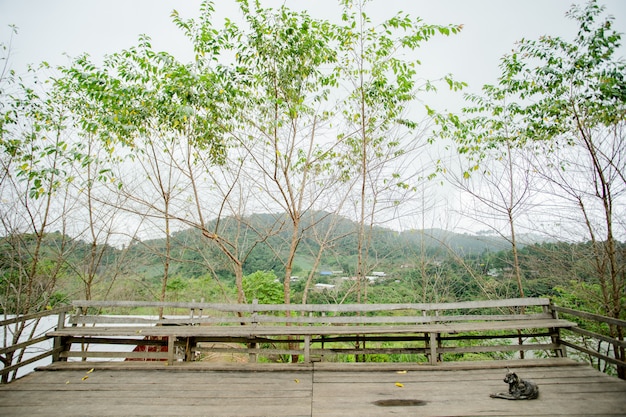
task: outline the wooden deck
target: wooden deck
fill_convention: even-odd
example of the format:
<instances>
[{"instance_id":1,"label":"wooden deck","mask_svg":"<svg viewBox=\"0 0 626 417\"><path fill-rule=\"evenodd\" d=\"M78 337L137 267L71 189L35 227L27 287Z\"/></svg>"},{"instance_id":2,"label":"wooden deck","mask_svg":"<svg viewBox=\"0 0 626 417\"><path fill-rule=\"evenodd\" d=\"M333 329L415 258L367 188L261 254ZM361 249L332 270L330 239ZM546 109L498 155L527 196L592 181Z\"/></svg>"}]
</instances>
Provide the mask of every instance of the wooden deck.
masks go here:
<instances>
[{"instance_id":1,"label":"wooden deck","mask_svg":"<svg viewBox=\"0 0 626 417\"><path fill-rule=\"evenodd\" d=\"M548 359L516 361L458 362L437 365L399 364L346 364L318 363L297 365L180 363L170 366L155 362L89 363L56 363L0 388L0 416L65 416L235 416L239 417L262 416L360 417L403 416L626 416L626 381L605 375L585 365L562 358ZM490 393L508 390L503 380L507 365L522 377L534 380L540 387L540 399L529 401L511 401L489 398Z\"/></svg>"}]
</instances>

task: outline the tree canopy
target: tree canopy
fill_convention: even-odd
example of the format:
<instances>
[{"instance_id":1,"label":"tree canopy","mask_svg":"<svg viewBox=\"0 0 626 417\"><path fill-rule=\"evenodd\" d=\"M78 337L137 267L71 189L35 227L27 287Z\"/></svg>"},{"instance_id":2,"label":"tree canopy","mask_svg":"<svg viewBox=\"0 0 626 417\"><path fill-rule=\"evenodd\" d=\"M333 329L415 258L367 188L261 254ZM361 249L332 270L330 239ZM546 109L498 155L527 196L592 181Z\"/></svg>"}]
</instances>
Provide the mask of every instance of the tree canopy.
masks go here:
<instances>
[{"instance_id":1,"label":"tree canopy","mask_svg":"<svg viewBox=\"0 0 626 417\"><path fill-rule=\"evenodd\" d=\"M171 51L156 51L148 34L140 37L135 45L97 60L83 53L61 68L33 67L28 74L0 72L1 237L13 255L2 257L0 295L5 308L24 312L43 308L51 299L65 299L59 288L73 296L165 299L193 291L247 303L263 270L276 275L282 290L263 277L263 295L287 303L311 299L367 302L393 293L422 300L485 294L511 294L511 286L493 282L491 263L496 271L514 271L517 294L555 293L547 272L539 279L525 261L523 237L540 233L544 239L568 241L593 264L593 271L576 266L574 277L608 316L623 317L626 193L624 129L626 63L618 55L622 40L614 21L596 1L572 7L566 16L579 26L572 40L548 35L519 41L501 61L499 78L476 94L467 95L466 108L458 114L439 113L425 102L426 94L440 88L462 91L466 84L447 73L432 81L421 74L420 47L437 37L462 35L462 24L434 25L400 11L385 19L370 15L367 0L339 0L340 16L321 18L283 6L268 9L259 1L238 0L239 15L217 22L215 1L205 0L194 18L171 14L194 55L184 63ZM453 228L457 215L504 239L512 250L497 261L488 254L462 253L437 228ZM344 291L317 292L314 285L323 270L344 271ZM376 288L381 266L394 269L405 285ZM424 243L438 240L437 250Z\"/></svg>"}]
</instances>

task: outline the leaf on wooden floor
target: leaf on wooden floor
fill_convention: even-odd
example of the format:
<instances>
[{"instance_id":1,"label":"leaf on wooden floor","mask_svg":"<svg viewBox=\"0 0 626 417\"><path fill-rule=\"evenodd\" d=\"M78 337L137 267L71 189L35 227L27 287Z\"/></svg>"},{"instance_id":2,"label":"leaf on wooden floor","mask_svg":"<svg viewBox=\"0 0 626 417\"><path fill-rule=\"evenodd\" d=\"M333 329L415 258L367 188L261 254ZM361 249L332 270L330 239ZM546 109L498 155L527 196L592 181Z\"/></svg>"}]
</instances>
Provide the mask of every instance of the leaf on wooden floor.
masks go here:
<instances>
[{"instance_id":1,"label":"leaf on wooden floor","mask_svg":"<svg viewBox=\"0 0 626 417\"><path fill-rule=\"evenodd\" d=\"M404 386L405 385L399 382L396 382L395 385L396 387L403 388Z\"/></svg>"}]
</instances>

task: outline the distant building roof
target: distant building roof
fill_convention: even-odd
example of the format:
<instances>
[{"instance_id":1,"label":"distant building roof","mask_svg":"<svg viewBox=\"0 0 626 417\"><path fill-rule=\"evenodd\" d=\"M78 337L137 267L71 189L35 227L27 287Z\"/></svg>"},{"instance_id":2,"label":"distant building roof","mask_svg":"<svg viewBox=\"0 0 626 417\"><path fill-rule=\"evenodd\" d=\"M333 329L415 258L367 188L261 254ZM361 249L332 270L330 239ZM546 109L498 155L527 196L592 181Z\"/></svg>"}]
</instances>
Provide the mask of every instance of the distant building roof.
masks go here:
<instances>
[{"instance_id":1,"label":"distant building roof","mask_svg":"<svg viewBox=\"0 0 626 417\"><path fill-rule=\"evenodd\" d=\"M318 290L327 290L334 289L335 287L335 285L329 284L317 283L319 284L315 284L314 288Z\"/></svg>"}]
</instances>

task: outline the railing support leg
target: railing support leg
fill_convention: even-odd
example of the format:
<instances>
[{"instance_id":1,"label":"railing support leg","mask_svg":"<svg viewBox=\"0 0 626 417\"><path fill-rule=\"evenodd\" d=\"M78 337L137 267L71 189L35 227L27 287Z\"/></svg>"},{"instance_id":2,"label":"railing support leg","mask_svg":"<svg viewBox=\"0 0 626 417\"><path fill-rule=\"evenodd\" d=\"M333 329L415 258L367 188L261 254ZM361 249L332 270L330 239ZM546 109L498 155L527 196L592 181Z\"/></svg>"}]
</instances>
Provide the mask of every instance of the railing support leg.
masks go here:
<instances>
[{"instance_id":1,"label":"railing support leg","mask_svg":"<svg viewBox=\"0 0 626 417\"><path fill-rule=\"evenodd\" d=\"M309 363L311 362L310 354L311 342L311 336L309 335L305 335L304 338L304 362L308 364Z\"/></svg>"},{"instance_id":2,"label":"railing support leg","mask_svg":"<svg viewBox=\"0 0 626 417\"><path fill-rule=\"evenodd\" d=\"M437 362L437 351L438 335L440 335L436 332L431 332L430 335L430 363L434 366Z\"/></svg>"},{"instance_id":3,"label":"railing support leg","mask_svg":"<svg viewBox=\"0 0 626 417\"><path fill-rule=\"evenodd\" d=\"M249 353L249 362L252 363L256 363L257 361L257 353L255 352L251 352L253 353ZM253 343L248 343L248 348L251 349L255 349L255 351L257 347L257 343L251 342Z\"/></svg>"},{"instance_id":4,"label":"railing support leg","mask_svg":"<svg viewBox=\"0 0 626 417\"><path fill-rule=\"evenodd\" d=\"M61 354L63 352L70 351L71 344L66 341L67 339L63 337L54 337L53 342L53 347L52 362L67 361L67 357L62 357Z\"/></svg>"},{"instance_id":5,"label":"railing support leg","mask_svg":"<svg viewBox=\"0 0 626 417\"><path fill-rule=\"evenodd\" d=\"M197 344L196 338L194 337L189 337L186 339L185 350L185 355L184 359L186 362L190 362L194 361L194 354Z\"/></svg>"},{"instance_id":6,"label":"railing support leg","mask_svg":"<svg viewBox=\"0 0 626 417\"><path fill-rule=\"evenodd\" d=\"M168 365L173 365L175 356L175 346L176 336L173 335L168 337L168 357L167 361Z\"/></svg>"}]
</instances>

